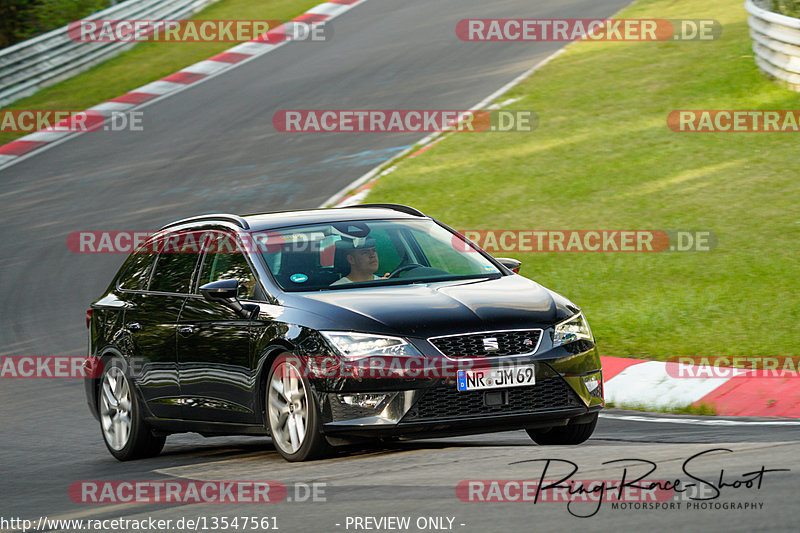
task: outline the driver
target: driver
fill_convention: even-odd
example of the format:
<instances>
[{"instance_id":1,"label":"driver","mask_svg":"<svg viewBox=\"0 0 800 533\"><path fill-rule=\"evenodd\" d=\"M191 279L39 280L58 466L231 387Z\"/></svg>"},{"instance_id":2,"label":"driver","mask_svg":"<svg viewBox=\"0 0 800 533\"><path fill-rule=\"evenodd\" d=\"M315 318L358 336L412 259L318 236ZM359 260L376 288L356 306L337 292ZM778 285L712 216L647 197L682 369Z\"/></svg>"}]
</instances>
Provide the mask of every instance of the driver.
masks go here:
<instances>
[{"instance_id":1,"label":"driver","mask_svg":"<svg viewBox=\"0 0 800 533\"><path fill-rule=\"evenodd\" d=\"M330 285L339 285L349 283L369 281L388 278L388 274L382 277L375 275L379 265L379 260L376 248L376 241L371 238L356 238L351 241L340 241L339 246L345 250L345 257L350 269L348 274Z\"/></svg>"}]
</instances>

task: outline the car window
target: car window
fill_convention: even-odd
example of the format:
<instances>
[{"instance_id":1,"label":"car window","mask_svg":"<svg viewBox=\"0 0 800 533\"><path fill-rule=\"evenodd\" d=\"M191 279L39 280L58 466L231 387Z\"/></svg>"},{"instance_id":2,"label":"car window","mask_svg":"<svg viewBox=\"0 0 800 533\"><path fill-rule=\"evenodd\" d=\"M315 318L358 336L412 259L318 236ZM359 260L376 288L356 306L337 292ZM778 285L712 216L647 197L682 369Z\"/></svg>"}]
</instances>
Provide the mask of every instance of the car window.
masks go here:
<instances>
[{"instance_id":1,"label":"car window","mask_svg":"<svg viewBox=\"0 0 800 533\"><path fill-rule=\"evenodd\" d=\"M129 290L143 290L146 286L153 266L158 255L151 250L146 250L144 245L139 250L132 255L126 262L122 269L122 274L118 279L117 285L122 289Z\"/></svg>"},{"instance_id":2,"label":"car window","mask_svg":"<svg viewBox=\"0 0 800 533\"><path fill-rule=\"evenodd\" d=\"M467 256L457 253L453 253L454 243L435 239L430 233L414 228L409 228L408 232L413 239L418 243L424 254L429 266L455 274L466 275L473 272L473 268Z\"/></svg>"},{"instance_id":3,"label":"car window","mask_svg":"<svg viewBox=\"0 0 800 533\"><path fill-rule=\"evenodd\" d=\"M155 263L149 286L149 291L186 294L190 292L192 275L199 256L197 245L182 249L167 245L163 246ZM180 242L183 234L179 233L176 242Z\"/></svg>"},{"instance_id":4,"label":"car window","mask_svg":"<svg viewBox=\"0 0 800 533\"><path fill-rule=\"evenodd\" d=\"M220 233L216 238L216 244L209 247L209 251L205 254L200 272L198 287L204 284L224 279L237 279L239 283L239 298L248 299L254 299L256 290L256 281L249 264L241 248L237 246L234 235Z\"/></svg>"},{"instance_id":5,"label":"car window","mask_svg":"<svg viewBox=\"0 0 800 533\"><path fill-rule=\"evenodd\" d=\"M370 237L376 241L376 249L379 259L379 267L377 273L380 276L393 271L400 263L402 259L401 251L397 247L394 241L399 242L397 235L399 231L388 228L376 228L370 232Z\"/></svg>"},{"instance_id":6,"label":"car window","mask_svg":"<svg viewBox=\"0 0 800 533\"><path fill-rule=\"evenodd\" d=\"M396 284L406 282L430 281L502 275L500 271L485 257L454 234L430 220L370 220L341 222L274 230L269 231L269 245L260 250L266 264L279 286L288 291L339 289L368 284ZM395 276L387 278L394 271Z\"/></svg>"}]
</instances>

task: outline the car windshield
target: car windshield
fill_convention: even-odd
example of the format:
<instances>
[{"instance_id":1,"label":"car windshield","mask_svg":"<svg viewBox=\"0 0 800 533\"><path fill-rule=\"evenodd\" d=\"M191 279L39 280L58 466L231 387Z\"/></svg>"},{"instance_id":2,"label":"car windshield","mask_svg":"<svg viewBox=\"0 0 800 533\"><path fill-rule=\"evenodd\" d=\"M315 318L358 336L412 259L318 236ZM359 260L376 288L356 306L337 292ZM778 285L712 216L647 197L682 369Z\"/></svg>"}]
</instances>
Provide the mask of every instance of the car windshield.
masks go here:
<instances>
[{"instance_id":1,"label":"car windshield","mask_svg":"<svg viewBox=\"0 0 800 533\"><path fill-rule=\"evenodd\" d=\"M370 220L339 222L257 232L253 236L253 240L259 243L258 249L277 283L286 291L340 290L359 287L442 281L474 278L497 277L503 275L495 265L460 237L430 220Z\"/></svg>"}]
</instances>

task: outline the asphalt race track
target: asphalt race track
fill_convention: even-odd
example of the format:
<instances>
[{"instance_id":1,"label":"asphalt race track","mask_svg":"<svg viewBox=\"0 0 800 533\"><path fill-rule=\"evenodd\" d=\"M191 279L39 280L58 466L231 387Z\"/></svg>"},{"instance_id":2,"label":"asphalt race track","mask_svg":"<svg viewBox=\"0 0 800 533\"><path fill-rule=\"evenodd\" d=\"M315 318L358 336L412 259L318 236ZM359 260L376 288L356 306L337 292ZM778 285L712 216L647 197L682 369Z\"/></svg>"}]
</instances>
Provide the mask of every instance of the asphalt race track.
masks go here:
<instances>
[{"instance_id":1,"label":"asphalt race track","mask_svg":"<svg viewBox=\"0 0 800 533\"><path fill-rule=\"evenodd\" d=\"M564 502L471 503L458 500L455 488L464 479L539 479L544 465L534 459L570 460L580 467L574 479L620 479L624 464L603 465L607 460L632 459L654 461L658 470L645 479L690 479L681 469L684 462L697 453L723 448L731 451L718 451L691 462L688 470L697 477L716 484L722 468L727 483L762 468L793 468L800 448L800 424L722 426L717 418L688 418L611 410L601 419L593 438L578 448L536 447L524 432L394 443L388 448L349 449L333 459L289 465L274 450L267 438L205 438L194 435L171 436L161 457L120 464L107 453L94 424L89 423L81 407L83 399L74 387L52 386L50 381L42 387L50 398L60 392L63 408L43 412L32 422L30 417L9 417L4 405L4 443L13 438L14 446L3 448L2 516L19 516L36 521L43 514L51 519L178 518L248 515L276 517L281 531L323 532L343 530L347 516L441 516L454 517L454 530L466 532L543 530L565 526L634 530L654 521L660 530L693 530L701 524L704 531L738 531L757 527L759 531L785 531L795 513L797 477L795 472L766 473L761 488L724 488L719 498L708 503L764 504L757 510L687 509L687 501L675 500L681 508L649 510L615 509L606 501L592 518L575 518ZM102 480L156 481L177 479L240 481L275 480L289 486L289 497L306 492L293 484L323 483L325 501L269 504L74 504L68 496L68 486L77 481ZM597 503L583 503L570 508L577 515L588 515L597 509ZM703 492L686 492L697 497L710 497L714 490L705 485ZM644 466L639 462L629 475L642 475ZM36 408L31 400L19 402L19 408ZM555 464L548 472L562 473ZM633 421L608 417L636 417Z\"/></svg>"},{"instance_id":2,"label":"asphalt race track","mask_svg":"<svg viewBox=\"0 0 800 533\"><path fill-rule=\"evenodd\" d=\"M620 530L644 529L724 531L753 529L783 531L795 516L800 423L655 415L608 410L590 442L577 448L536 447L524 432L395 443L386 448L350 449L329 460L304 464L284 463L266 438L205 438L195 435L171 436L160 458L121 464L106 452L98 426L88 413L81 385L71 380L2 379L0 387L0 516L25 518L188 518L243 515L274 516L281 531L349 531L347 517L394 516L453 518L452 528L461 531L526 531L569 526ZM144 109L144 132L86 133L0 171L0 206L4 220L0 233L5 249L0 258L0 355L77 355L86 352L84 310L103 290L123 259L119 254L72 254L65 244L69 232L85 230L152 230L173 219L204 212L250 212L315 207L350 182L421 138L416 134L304 134L275 132L271 115L280 109L467 109L561 47L563 43L466 43L458 40L453 28L461 18L593 18L609 16L628 4L628 0L509 0L490 2L475 0L370 0L334 20L334 37L330 43L292 43ZM681 466L696 453L726 448L694 460L688 470L709 485L748 479L761 468L790 470L763 474L762 483L723 488L708 504L756 503L756 509L688 508L685 500L680 508L649 510L614 509L605 502L593 517L579 518L574 514L591 514L593 503L567 509L566 502L512 503L471 503L458 500L455 488L461 480L538 479L545 459L571 460L580 467L574 479L620 479L620 459L651 460L658 466L648 479L690 479ZM294 483L324 483L324 501L267 505L163 504L80 505L69 498L68 487L76 481L101 480L276 480L294 489Z\"/></svg>"}]
</instances>

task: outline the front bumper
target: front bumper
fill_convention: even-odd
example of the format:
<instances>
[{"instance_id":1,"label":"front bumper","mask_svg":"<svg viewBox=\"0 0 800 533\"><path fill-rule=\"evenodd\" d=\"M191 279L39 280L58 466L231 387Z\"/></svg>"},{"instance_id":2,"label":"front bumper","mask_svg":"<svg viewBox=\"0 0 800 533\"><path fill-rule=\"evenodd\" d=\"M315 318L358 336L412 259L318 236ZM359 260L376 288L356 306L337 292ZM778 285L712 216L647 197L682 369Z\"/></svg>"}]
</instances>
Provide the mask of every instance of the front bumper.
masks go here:
<instances>
[{"instance_id":1,"label":"front bumper","mask_svg":"<svg viewBox=\"0 0 800 533\"><path fill-rule=\"evenodd\" d=\"M331 436L442 436L561 425L578 423L604 407L602 380L599 357L593 345L585 345L586 351L557 352L549 358L534 357L516 362L520 364L533 364L536 368L536 383L531 386L472 391L458 391L455 378L420 380L344 380L350 383L329 388L324 381L315 385L325 434ZM373 407L358 406L346 401L347 396L360 394L386 396L379 404Z\"/></svg>"}]
</instances>

